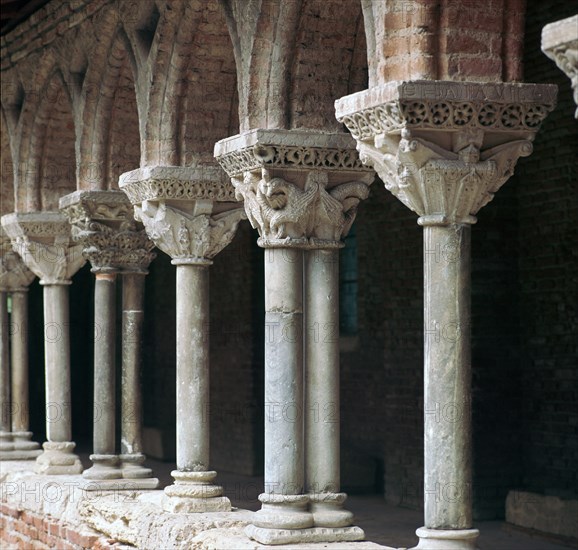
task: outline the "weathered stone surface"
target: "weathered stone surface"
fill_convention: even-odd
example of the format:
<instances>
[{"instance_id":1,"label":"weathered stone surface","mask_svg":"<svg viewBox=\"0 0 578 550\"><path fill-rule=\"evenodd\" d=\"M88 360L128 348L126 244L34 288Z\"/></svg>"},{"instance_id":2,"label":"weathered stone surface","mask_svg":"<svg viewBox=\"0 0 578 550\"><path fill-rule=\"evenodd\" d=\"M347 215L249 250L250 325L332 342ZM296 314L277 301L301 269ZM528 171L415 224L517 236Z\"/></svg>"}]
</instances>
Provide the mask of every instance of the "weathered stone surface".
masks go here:
<instances>
[{"instance_id":1,"label":"weathered stone surface","mask_svg":"<svg viewBox=\"0 0 578 550\"><path fill-rule=\"evenodd\" d=\"M231 178L238 200L243 200L248 219L253 227L258 229L260 234L259 245L265 247L296 247L300 248L341 247L341 238L347 234L354 220L359 202L368 196L368 187L374 179L362 165L355 151L350 137L344 134L324 134L309 132L258 129L225 139L215 144L215 156Z\"/></svg>"},{"instance_id":2,"label":"weathered stone surface","mask_svg":"<svg viewBox=\"0 0 578 550\"><path fill-rule=\"evenodd\" d=\"M35 278L35 274L28 269L18 254L13 249L10 239L4 229L0 225L0 289L4 291L11 291L17 289L26 289Z\"/></svg>"},{"instance_id":3,"label":"weathered stone surface","mask_svg":"<svg viewBox=\"0 0 578 550\"><path fill-rule=\"evenodd\" d=\"M475 214L492 199L494 194L509 178L519 157L532 154L531 142L544 119L555 106L556 88L548 85L463 83L417 81L413 82L392 82L336 101L337 118L347 125L355 139L363 162L374 167L388 190L419 216L418 223L424 227L424 503L425 528L418 529L419 549L474 549L478 532L472 528L470 301L470 225L476 222Z\"/></svg>"},{"instance_id":4,"label":"weathered stone surface","mask_svg":"<svg viewBox=\"0 0 578 550\"><path fill-rule=\"evenodd\" d=\"M25 264L34 274L40 278L40 284L48 285L57 284L70 284L70 279L85 263L80 246L74 244L66 217L57 212L32 212L30 213L13 213L2 216L2 226L10 238L14 249L20 256Z\"/></svg>"},{"instance_id":5,"label":"weathered stone surface","mask_svg":"<svg viewBox=\"0 0 578 550\"><path fill-rule=\"evenodd\" d=\"M525 491L509 491L506 501L506 521L514 525L565 537L569 537L575 540L578 539L578 526L576 520L578 516L578 499L564 499L556 496L539 494Z\"/></svg>"},{"instance_id":6,"label":"weathered stone surface","mask_svg":"<svg viewBox=\"0 0 578 550\"><path fill-rule=\"evenodd\" d=\"M177 269L177 468L172 474L176 482L165 489L164 509L168 511L196 513L231 510L230 500L224 496L222 487L212 484L217 474L209 469L209 446L210 428L207 416L209 408L209 342L206 328L209 323L209 267L213 257L231 242L240 221L245 218L244 210L231 198L232 188L219 168L214 166L186 167L162 166L135 170L121 175L120 186L134 205L136 218L142 221L149 236L158 247L170 256Z\"/></svg>"},{"instance_id":7,"label":"weathered stone surface","mask_svg":"<svg viewBox=\"0 0 578 550\"><path fill-rule=\"evenodd\" d=\"M245 216L242 209L233 201L232 188L218 168L206 166L194 168L172 167L158 167L135 170L121 175L120 186L135 207L135 217L142 221L151 240L173 259L173 264L210 264L212 258L231 242L235 234L238 224Z\"/></svg>"},{"instance_id":8,"label":"weathered stone surface","mask_svg":"<svg viewBox=\"0 0 578 550\"><path fill-rule=\"evenodd\" d=\"M66 215L71 227L73 239L82 244L84 257L91 262L93 272L147 272L148 265L154 259L153 244L148 238L142 226L134 221L131 204L121 191L77 191L61 198L59 204L60 210Z\"/></svg>"},{"instance_id":9,"label":"weathered stone surface","mask_svg":"<svg viewBox=\"0 0 578 550\"><path fill-rule=\"evenodd\" d=\"M578 106L578 15L548 24L542 29L542 51L549 57L556 62L557 66L570 78L572 87L574 92L574 101ZM575 117L578 118L578 107L575 112Z\"/></svg>"}]
</instances>

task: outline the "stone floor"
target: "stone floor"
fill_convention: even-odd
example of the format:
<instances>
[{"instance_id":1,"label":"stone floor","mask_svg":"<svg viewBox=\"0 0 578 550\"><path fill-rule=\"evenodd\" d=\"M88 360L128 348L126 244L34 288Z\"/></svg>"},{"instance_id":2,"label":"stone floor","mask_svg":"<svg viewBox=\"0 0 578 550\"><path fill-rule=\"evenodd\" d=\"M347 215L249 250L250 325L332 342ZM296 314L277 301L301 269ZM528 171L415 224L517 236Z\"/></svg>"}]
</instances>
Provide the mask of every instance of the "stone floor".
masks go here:
<instances>
[{"instance_id":1,"label":"stone floor","mask_svg":"<svg viewBox=\"0 0 578 550\"><path fill-rule=\"evenodd\" d=\"M379 495L352 495L348 501L348 507L356 516L356 524L365 530L367 540L377 544L347 543L339 546L339 550L348 550L352 548L410 548L417 543L417 538L414 534L416 528L422 525L422 515L418 512L387 505ZM485 521L475 524L481 533L478 546L480 550L552 550L568 548L569 546L515 528L498 521ZM256 510L260 507L257 497L261 489L262 479L221 472L218 479L234 506L240 509L238 519L244 520L247 513L240 510ZM163 487L171 483L170 471L174 468L174 464L149 460L148 464L153 468ZM223 518L225 529L209 532L214 533L222 531L215 542L214 548L235 548L233 537L225 547L222 541L226 539L230 521ZM143 499L143 511L160 496L160 491L156 494L150 494L150 498ZM17 470L17 463L0 463L0 471ZM254 548L238 538L239 548ZM88 455L80 454L84 466L89 466ZM237 532L242 533L242 529L237 526L233 528L231 535ZM323 544L309 546L313 548L324 548L329 546ZM199 522L203 523L207 518L198 517ZM210 543L207 537L204 543ZM337 550L337 545L330 546Z\"/></svg>"}]
</instances>

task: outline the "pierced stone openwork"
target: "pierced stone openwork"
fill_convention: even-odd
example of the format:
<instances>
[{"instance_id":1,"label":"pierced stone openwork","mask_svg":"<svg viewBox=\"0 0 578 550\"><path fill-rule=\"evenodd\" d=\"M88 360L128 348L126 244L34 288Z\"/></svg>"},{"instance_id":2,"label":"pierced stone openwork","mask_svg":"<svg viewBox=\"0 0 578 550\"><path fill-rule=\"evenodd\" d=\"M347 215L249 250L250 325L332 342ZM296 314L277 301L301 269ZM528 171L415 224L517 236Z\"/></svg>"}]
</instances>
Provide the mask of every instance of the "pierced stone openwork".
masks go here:
<instances>
[{"instance_id":1,"label":"pierced stone openwork","mask_svg":"<svg viewBox=\"0 0 578 550\"><path fill-rule=\"evenodd\" d=\"M555 105L556 86L525 84L479 84L427 81L411 82L392 82L384 86L342 98L336 104L338 119L345 124L357 140L357 148L364 163L375 168L387 188L407 206L420 215L420 223L476 223L475 214L493 198L494 194L512 174L518 158L532 153L532 141L543 120ZM396 120L382 115L393 111L400 113Z\"/></svg>"},{"instance_id":2,"label":"pierced stone openwork","mask_svg":"<svg viewBox=\"0 0 578 550\"><path fill-rule=\"evenodd\" d=\"M553 106L555 96L552 87L520 84L480 84L428 81L393 82L376 89L347 96L347 113L340 107L338 119L346 125L354 138L364 140L380 133L389 133L405 129L441 129L457 131L465 129L489 129L499 131L536 131ZM336 103L345 107L344 98ZM351 109L355 103L359 108Z\"/></svg>"}]
</instances>

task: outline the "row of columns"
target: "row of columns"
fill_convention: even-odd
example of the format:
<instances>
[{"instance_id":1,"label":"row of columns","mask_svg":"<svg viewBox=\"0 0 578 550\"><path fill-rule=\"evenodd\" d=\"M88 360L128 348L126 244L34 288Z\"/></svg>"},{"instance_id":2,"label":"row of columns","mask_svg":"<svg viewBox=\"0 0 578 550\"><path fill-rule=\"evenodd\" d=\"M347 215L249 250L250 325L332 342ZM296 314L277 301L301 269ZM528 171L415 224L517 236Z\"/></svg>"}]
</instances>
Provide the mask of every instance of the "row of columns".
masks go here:
<instances>
[{"instance_id":1,"label":"row of columns","mask_svg":"<svg viewBox=\"0 0 578 550\"><path fill-rule=\"evenodd\" d=\"M2 406L0 413L0 460L19 460L36 458L40 454L39 445L32 440L32 434L29 430L28 359L28 287L35 275L27 269L19 255L13 251L10 240L0 226L0 399Z\"/></svg>"},{"instance_id":2,"label":"row of columns","mask_svg":"<svg viewBox=\"0 0 578 550\"><path fill-rule=\"evenodd\" d=\"M142 459L139 430L124 431L120 458L114 442L114 355L113 351L114 287L118 273L126 280L124 335L141 322L143 276L152 256L144 234L177 265L177 469L172 473L175 483L165 489L164 509L174 512L223 511L231 508L210 467L208 422L209 372L207 332L209 269L213 257L233 239L237 225L245 216L259 233L258 244L265 249L265 492L259 496L262 506L245 533L262 544L349 541L363 539L363 531L353 525L353 516L342 507L347 496L340 491L339 455L338 250L354 219L359 202L367 197L375 170L393 194L419 215L418 223L424 227L424 449L425 526L418 530L420 549L474 549L478 532L472 526L471 480L470 309L470 229L476 214L511 175L518 158L532 153L531 141L556 100L555 86L417 81L389 84L336 101L337 116L353 135L255 129L216 143L215 156L232 183L227 182L216 166L142 168L122 175L118 192L78 192L60 202L73 228L58 214L62 230L50 232L26 225L29 213L4 216L3 225L27 264L45 286L45 321L67 324L67 283L87 256L96 275L96 316L108 337L95 353L95 404L106 403L108 413L96 409L93 467L85 473L86 480L119 480ZM70 402L68 343L62 338L58 349L46 348L47 400ZM61 462L43 456L56 452L73 458L69 420L50 430L44 453L37 460L52 474ZM123 384L137 393L138 347L123 343ZM58 273L39 268L36 261L26 259L41 248L59 247ZM439 417L449 406L455 418ZM143 229L132 221L130 204ZM134 478L150 480L149 472Z\"/></svg>"}]
</instances>

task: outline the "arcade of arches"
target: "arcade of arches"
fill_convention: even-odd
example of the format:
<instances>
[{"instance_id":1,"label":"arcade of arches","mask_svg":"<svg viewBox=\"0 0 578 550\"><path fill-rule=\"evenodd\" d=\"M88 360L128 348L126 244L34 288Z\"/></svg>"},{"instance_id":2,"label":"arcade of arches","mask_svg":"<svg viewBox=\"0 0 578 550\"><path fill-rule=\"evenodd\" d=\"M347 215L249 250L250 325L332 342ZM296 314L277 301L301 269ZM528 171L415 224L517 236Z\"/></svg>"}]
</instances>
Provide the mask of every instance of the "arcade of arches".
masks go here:
<instances>
[{"instance_id":1,"label":"arcade of arches","mask_svg":"<svg viewBox=\"0 0 578 550\"><path fill-rule=\"evenodd\" d=\"M0 490L1 541L17 548L257 548L270 545L297 547L387 548L368 542L348 507L347 494L378 493L391 505L424 511L415 539L419 549L475 549L479 520L497 519L576 542L578 503L578 172L577 167L578 17L566 1L487 0L49 0L1 33L2 258L0 264L1 363ZM225 476L263 476L254 512L244 510L219 479ZM169 479L156 471L157 460L174 465Z\"/></svg>"}]
</instances>

